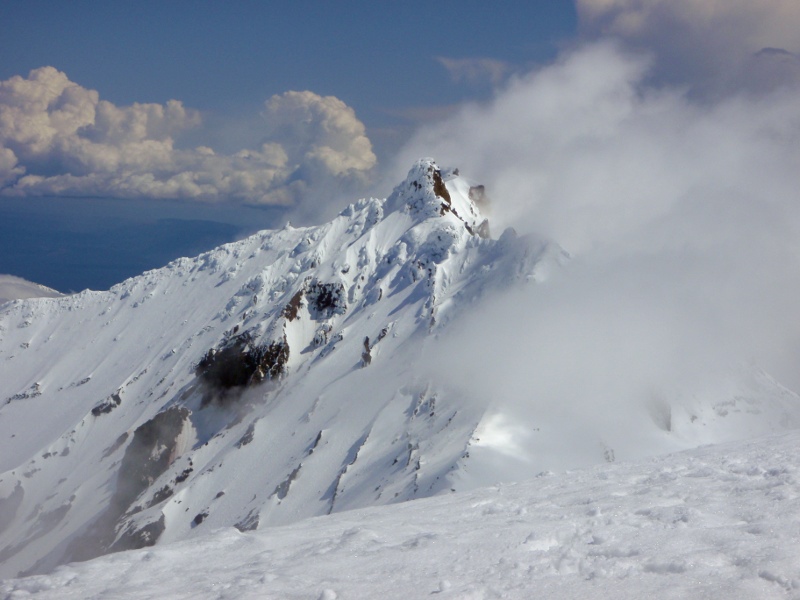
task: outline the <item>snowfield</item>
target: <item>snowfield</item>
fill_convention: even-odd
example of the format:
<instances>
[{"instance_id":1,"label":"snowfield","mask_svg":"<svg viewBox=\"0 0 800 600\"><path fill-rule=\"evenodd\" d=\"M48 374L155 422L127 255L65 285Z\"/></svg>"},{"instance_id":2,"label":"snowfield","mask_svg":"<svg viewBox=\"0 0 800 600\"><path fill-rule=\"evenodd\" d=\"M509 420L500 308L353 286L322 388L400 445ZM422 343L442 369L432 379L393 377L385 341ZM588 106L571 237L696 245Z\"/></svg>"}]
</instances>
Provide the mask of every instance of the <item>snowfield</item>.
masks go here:
<instances>
[{"instance_id":1,"label":"snowfield","mask_svg":"<svg viewBox=\"0 0 800 600\"><path fill-rule=\"evenodd\" d=\"M484 188L421 158L387 199L360 199L323 226L266 231L130 279L107 291L15 301L0 305L0 574L5 597L100 598L386 598L601 597L800 597L797 551L799 397L754 365L737 365L694 386L678 380L649 384L625 403L616 400L626 369L603 370L578 389L566 384L583 377L542 330L522 335L513 312L529 310L527 300L570 270L570 258L556 243L512 231L492 232L483 214ZM517 389L484 387L486 356L495 352L527 371L513 381ZM470 319L476 315L515 342L514 351L490 346ZM532 391L547 369L557 370L551 401ZM505 295L518 305L494 303ZM708 449L704 445L752 440Z\"/></svg>"},{"instance_id":2,"label":"snowfield","mask_svg":"<svg viewBox=\"0 0 800 600\"><path fill-rule=\"evenodd\" d=\"M89 562L60 567L52 574L0 582L3 598L78 599L232 599L499 598L670 598L759 599L800 597L800 459L800 432L693 450L634 463L606 465L560 474L543 474L529 481L380 507L355 510L255 532L224 528L194 540L110 555Z\"/></svg>"}]
</instances>

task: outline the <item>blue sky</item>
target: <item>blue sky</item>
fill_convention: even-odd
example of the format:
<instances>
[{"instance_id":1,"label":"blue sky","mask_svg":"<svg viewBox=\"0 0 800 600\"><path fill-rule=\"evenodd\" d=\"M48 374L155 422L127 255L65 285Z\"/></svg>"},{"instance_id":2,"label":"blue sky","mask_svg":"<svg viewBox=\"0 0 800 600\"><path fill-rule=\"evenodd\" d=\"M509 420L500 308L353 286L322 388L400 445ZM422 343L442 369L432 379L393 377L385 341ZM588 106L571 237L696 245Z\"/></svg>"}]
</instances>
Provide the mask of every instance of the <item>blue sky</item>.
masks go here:
<instances>
[{"instance_id":1,"label":"blue sky","mask_svg":"<svg viewBox=\"0 0 800 600\"><path fill-rule=\"evenodd\" d=\"M574 251L594 244L598 223L610 231L631 220L631 212L615 200L635 190L639 200L665 183L625 171L649 152L674 171L669 180L716 189L732 182L709 183L673 175L692 172L692 165L672 163L679 155L672 131L713 131L717 137L693 147L734 147L772 134L784 94L800 82L800 6L793 0L542 0L498 3L475 2L139 2L0 0L0 270L65 290L100 289L178 257L290 219L295 223L317 223L337 213L348 201L369 194L386 195L416 156L433 155L497 190L497 224L525 222ZM775 143L764 151L777 160L759 172L777 169L793 136L794 113L784 114ZM631 140L630 156L613 157L625 144L586 146L602 130L612 139ZM748 128L761 116L768 132L761 137ZM601 199L594 212L574 209ZM687 192L670 183L676 198Z\"/></svg>"},{"instance_id":2,"label":"blue sky","mask_svg":"<svg viewBox=\"0 0 800 600\"><path fill-rule=\"evenodd\" d=\"M82 0L64 2L4 1L0 6L0 80L49 64L66 73L73 82L100 92L101 97L118 105L176 99L222 123L233 124L256 117L268 97L290 90L310 90L323 96L333 95L355 109L358 118L365 123L374 143L388 151L411 120L472 98L486 97L491 89L489 82L456 82L436 58L492 58L520 70L553 59L561 43L574 37L577 23L573 3L561 0L511 1L498 5L477 1L379 3L366 1L329 2L311 1L242 1L233 3L193 1L89 2ZM242 126L241 135L247 143L253 136ZM218 133L221 142L233 148L236 144Z\"/></svg>"},{"instance_id":3,"label":"blue sky","mask_svg":"<svg viewBox=\"0 0 800 600\"><path fill-rule=\"evenodd\" d=\"M334 96L353 109L364 126L379 161L396 151L420 123L441 116L463 101L490 97L493 86L490 77L457 80L440 59L490 58L509 72L552 60L562 42L575 34L576 14L570 1L507 2L500 9L481 2L402 3L281 1L236 3L171 1L103 2L78 0L69 2L4 0L0 5L0 80L26 75L34 69L51 65L81 87L99 92L99 98L121 107L139 103L163 104L174 98L202 114L202 124L175 141L177 146L205 145L225 154L262 144L264 101L290 90L310 90L321 96ZM5 247L0 252L0 269L63 289L102 288L175 257L201 250L191 236L200 227L205 235L197 238L210 247L230 239L253 229L278 225L286 211L233 209L218 200L212 205L128 197L137 209L131 212L120 202L81 201L80 196L115 196L113 190L85 193L75 190L60 194L47 191L0 201L0 227ZM186 220L170 222L181 234L172 236L149 236L126 236L140 258L132 261L130 248L122 251L107 233L126 224L141 234L149 222L154 232L163 218ZM83 224L79 233L64 223L77 220ZM43 211L60 218L43 221ZM347 188L355 194L362 185ZM59 203L59 194L70 198Z\"/></svg>"}]
</instances>

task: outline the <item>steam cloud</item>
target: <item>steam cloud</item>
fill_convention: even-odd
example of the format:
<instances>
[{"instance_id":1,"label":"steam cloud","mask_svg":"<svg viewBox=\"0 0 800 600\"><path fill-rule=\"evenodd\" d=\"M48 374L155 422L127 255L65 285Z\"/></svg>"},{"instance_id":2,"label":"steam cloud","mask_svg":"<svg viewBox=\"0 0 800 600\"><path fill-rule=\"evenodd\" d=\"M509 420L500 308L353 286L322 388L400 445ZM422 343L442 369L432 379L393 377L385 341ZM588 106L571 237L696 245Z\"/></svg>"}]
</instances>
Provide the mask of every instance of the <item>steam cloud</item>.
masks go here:
<instances>
[{"instance_id":1,"label":"steam cloud","mask_svg":"<svg viewBox=\"0 0 800 600\"><path fill-rule=\"evenodd\" d=\"M752 361L794 389L799 389L800 329L796 300L800 295L800 162L800 106L797 88L782 87L698 102L682 88L650 85L653 61L612 42L585 45L564 56L555 64L514 80L489 104L465 106L457 115L419 132L399 157L399 165L426 153L485 184L493 202L493 232L509 225L559 242L573 257L572 263L548 281L502 298L493 297L431 357L442 371L457 374L460 385L494 400L533 427L551 418L572 424L577 433L569 443L599 435L621 446L637 447L637 416L651 410L656 397L698 397L726 386L732 369Z\"/></svg>"},{"instance_id":2,"label":"steam cloud","mask_svg":"<svg viewBox=\"0 0 800 600\"><path fill-rule=\"evenodd\" d=\"M207 200L236 200L249 203L288 205L299 201L312 186L336 181L361 181L376 162L363 126L352 109L334 97L322 97L310 92L288 92L266 101L265 143L256 150L243 150L233 155L218 155L210 148L202 146L185 150L175 146L178 134L201 124L201 115L173 99L163 105L150 103L120 107L99 98L98 92L82 87L51 66L33 70L27 78L16 76L0 83L0 192L5 195L47 195L176 198Z\"/></svg>"}]
</instances>

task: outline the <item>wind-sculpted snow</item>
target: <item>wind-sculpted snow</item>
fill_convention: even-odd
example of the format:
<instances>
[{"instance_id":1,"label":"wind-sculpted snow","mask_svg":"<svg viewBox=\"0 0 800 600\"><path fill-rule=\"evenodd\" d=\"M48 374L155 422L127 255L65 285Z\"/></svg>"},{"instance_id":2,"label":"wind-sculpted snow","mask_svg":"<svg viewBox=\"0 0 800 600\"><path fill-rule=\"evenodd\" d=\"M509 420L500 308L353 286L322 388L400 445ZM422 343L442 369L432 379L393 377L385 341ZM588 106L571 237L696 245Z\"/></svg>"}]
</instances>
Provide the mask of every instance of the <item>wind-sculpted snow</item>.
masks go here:
<instances>
[{"instance_id":1,"label":"wind-sculpted snow","mask_svg":"<svg viewBox=\"0 0 800 600\"><path fill-rule=\"evenodd\" d=\"M515 420L501 399L469 385L456 353L442 361L452 344L439 344L439 338L459 329L466 315L499 290L540 283L566 267L568 256L555 244L506 231L493 240L481 209L485 192L452 171L441 171L431 159L422 159L387 200L361 199L324 226L265 231L194 258L183 258L102 292L87 291L73 296L11 302L0 309L0 576L47 572L59 564L121 549L193 539L222 526L253 530L335 512L466 490L500 481L526 479L540 471L615 459L615 451L625 456L643 456L800 425L798 397L760 373L737 379L700 400L673 406L668 396L625 418L641 433L638 446L623 447L570 430L570 422L551 412L538 415L535 423Z\"/></svg>"},{"instance_id":2,"label":"wind-sculpted snow","mask_svg":"<svg viewBox=\"0 0 800 600\"><path fill-rule=\"evenodd\" d=\"M261 233L191 259L184 258L102 292L89 291L60 299L13 302L0 313L0 435L4 450L0 459L0 500L18 506L0 539L1 575L47 570L63 561L89 557L139 540L139 545L191 537L204 530L239 523L273 525L347 508L400 501L445 491L483 411L479 404L470 406L426 381L419 369L418 351L486 289L507 287L532 276L544 246L528 239L489 240L474 233L483 220L459 177L442 173L431 160L422 160L388 201L367 198L350 206L329 224ZM187 422L151 447L153 462L130 460L130 448L169 411L180 406ZM424 413L413 408L424 401L432 404Z\"/></svg>"},{"instance_id":3,"label":"wind-sculpted snow","mask_svg":"<svg viewBox=\"0 0 800 600\"><path fill-rule=\"evenodd\" d=\"M530 481L382 507L355 510L262 531L242 533L232 528L219 529L199 539L103 557L93 561L61 567L51 574L0 582L0 597L75 600L112 597L120 600L158 598L202 600L220 598L277 599L413 598L472 599L640 599L644 598L795 599L800 589L800 556L796 550L800 527L800 462L797 451L800 435L793 433L695 450L635 463L607 465L561 474L545 473Z\"/></svg>"}]
</instances>

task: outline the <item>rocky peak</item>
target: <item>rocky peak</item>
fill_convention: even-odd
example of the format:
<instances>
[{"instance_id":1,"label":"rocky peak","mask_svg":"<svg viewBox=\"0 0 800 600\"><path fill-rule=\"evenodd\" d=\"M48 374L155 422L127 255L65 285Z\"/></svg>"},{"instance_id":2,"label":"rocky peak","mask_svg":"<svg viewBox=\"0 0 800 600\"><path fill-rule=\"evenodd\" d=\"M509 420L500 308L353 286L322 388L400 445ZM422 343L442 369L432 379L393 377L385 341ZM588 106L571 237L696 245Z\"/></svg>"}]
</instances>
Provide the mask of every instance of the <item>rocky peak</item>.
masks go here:
<instances>
[{"instance_id":1,"label":"rocky peak","mask_svg":"<svg viewBox=\"0 0 800 600\"><path fill-rule=\"evenodd\" d=\"M422 158L415 162L404 181L396 187L387 200L387 206L390 211L400 210L405 211L420 220L451 215L461 221L471 234L488 237L488 222L481 214L480 210L473 199L472 187L458 175L458 169L446 172L442 171L432 158Z\"/></svg>"}]
</instances>

